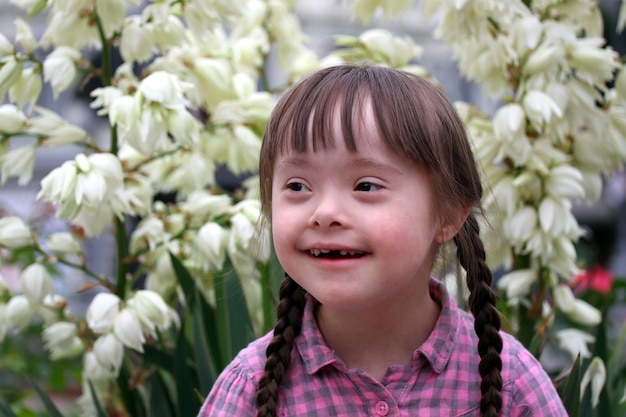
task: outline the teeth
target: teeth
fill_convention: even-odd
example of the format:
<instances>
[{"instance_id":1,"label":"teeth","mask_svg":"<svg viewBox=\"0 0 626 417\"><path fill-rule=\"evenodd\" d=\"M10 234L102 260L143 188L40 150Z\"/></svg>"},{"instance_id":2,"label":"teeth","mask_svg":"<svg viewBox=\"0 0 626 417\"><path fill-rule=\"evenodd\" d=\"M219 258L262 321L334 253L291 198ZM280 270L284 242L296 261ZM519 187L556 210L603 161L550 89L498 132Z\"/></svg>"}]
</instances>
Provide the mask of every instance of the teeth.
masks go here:
<instances>
[{"instance_id":1,"label":"teeth","mask_svg":"<svg viewBox=\"0 0 626 417\"><path fill-rule=\"evenodd\" d=\"M350 256L361 255L364 253L360 251L353 251L339 250L341 251L336 251L334 252L338 252L340 256ZM311 249L310 252L313 255L317 257L321 254L327 254L333 252L333 251L326 249Z\"/></svg>"}]
</instances>

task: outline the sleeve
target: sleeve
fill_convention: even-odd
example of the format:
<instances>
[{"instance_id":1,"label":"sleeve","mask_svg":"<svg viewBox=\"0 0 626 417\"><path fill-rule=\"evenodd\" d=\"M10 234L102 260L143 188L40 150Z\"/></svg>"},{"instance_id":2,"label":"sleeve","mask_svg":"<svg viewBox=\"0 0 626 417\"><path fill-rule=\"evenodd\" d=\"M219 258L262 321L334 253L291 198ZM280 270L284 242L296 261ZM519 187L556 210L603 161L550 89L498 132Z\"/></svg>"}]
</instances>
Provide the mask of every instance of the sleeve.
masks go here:
<instances>
[{"instance_id":1,"label":"sleeve","mask_svg":"<svg viewBox=\"0 0 626 417\"><path fill-rule=\"evenodd\" d=\"M221 417L244 416L254 416L257 414L255 402L256 402L256 382L254 378L254 373L246 369L240 360L236 359L220 374L200 410L198 417Z\"/></svg>"},{"instance_id":2,"label":"sleeve","mask_svg":"<svg viewBox=\"0 0 626 417\"><path fill-rule=\"evenodd\" d=\"M509 415L513 417L541 416L546 417L567 417L567 412L557 391L552 381L545 371L542 366L532 354L523 348L518 354L518 365L516 371L516 377L513 383L513 391L511 408Z\"/></svg>"}]
</instances>

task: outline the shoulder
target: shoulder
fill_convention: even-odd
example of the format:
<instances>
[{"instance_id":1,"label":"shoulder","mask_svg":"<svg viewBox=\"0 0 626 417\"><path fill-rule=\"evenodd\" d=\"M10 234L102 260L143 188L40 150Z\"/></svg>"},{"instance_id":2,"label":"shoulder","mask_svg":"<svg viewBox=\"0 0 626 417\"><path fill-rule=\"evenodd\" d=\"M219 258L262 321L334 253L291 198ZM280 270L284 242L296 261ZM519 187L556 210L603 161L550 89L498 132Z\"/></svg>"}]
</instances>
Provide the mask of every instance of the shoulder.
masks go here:
<instances>
[{"instance_id":1,"label":"shoulder","mask_svg":"<svg viewBox=\"0 0 626 417\"><path fill-rule=\"evenodd\" d=\"M502 376L503 380L503 396L509 400L508 408L512 411L507 415L524 416L532 416L536 415L547 416L568 416L554 384L537 358L526 349L519 341L509 334L503 333L503 351L501 355L503 362Z\"/></svg>"},{"instance_id":2,"label":"shoulder","mask_svg":"<svg viewBox=\"0 0 626 417\"><path fill-rule=\"evenodd\" d=\"M242 349L227 367L223 370L214 384L199 413L198 417L222 417L238 415L256 415L256 409L255 405L257 385L265 367L265 350L273 334L269 333L264 336L250 343L246 348Z\"/></svg>"},{"instance_id":3,"label":"shoulder","mask_svg":"<svg viewBox=\"0 0 626 417\"><path fill-rule=\"evenodd\" d=\"M505 332L501 331L503 346L500 356L502 363L502 369L501 373L503 385L502 391L503 403L503 415L512 416L536 416L555 417L568 416L554 384L539 361L513 336ZM462 354L468 354L477 361L480 361L477 348L478 340L474 330L474 318L469 314L461 310L457 310L459 336L457 341L459 349L463 350ZM474 377L481 379L477 371ZM476 362L466 359L468 364Z\"/></svg>"}]
</instances>

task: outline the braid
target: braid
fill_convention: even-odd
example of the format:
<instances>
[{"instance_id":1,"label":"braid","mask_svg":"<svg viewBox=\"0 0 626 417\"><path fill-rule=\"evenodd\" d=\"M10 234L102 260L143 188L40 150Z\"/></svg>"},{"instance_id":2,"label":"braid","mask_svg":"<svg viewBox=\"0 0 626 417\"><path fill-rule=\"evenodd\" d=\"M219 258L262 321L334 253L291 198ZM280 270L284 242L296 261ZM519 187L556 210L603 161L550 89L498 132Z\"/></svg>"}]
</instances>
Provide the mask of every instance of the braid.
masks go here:
<instances>
[{"instance_id":1,"label":"braid","mask_svg":"<svg viewBox=\"0 0 626 417\"><path fill-rule=\"evenodd\" d=\"M276 417L280 386L284 376L288 372L291 362L291 353L296 337L300 334L305 301L305 291L286 274L279 291L280 300L277 309L277 322L274 329L274 335L266 350L267 358L263 375L260 379L256 397L256 404L258 412L257 417Z\"/></svg>"},{"instance_id":2,"label":"braid","mask_svg":"<svg viewBox=\"0 0 626 417\"><path fill-rule=\"evenodd\" d=\"M457 246L457 256L462 267L466 270L467 284L470 291L469 306L475 320L474 328L479 340L478 345L478 351L480 356L479 371L482 379L480 409L483 417L496 417L503 406L501 394L502 384L501 372L502 368L502 362L500 355L503 343L499 333L500 325L500 315L495 305L496 299L495 294L491 287L492 273L486 263L485 249L479 235L479 225L474 215L470 214L458 235L454 239Z\"/></svg>"}]
</instances>

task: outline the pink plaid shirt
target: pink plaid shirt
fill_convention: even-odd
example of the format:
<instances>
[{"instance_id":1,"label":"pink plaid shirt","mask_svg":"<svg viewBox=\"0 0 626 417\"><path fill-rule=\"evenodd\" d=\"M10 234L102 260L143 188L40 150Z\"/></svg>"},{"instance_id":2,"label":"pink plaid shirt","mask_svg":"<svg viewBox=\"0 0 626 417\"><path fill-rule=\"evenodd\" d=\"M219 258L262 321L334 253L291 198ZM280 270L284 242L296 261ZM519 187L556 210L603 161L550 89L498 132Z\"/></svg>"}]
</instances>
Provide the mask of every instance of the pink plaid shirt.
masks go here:
<instances>
[{"instance_id":1,"label":"pink plaid shirt","mask_svg":"<svg viewBox=\"0 0 626 417\"><path fill-rule=\"evenodd\" d=\"M473 329L473 318L458 308L441 283L432 279L430 287L431 297L441 305L441 312L435 327L427 340L414 352L411 365L391 366L381 382L358 369L348 369L342 361L326 344L316 324L313 311L315 300L308 296L303 321L302 332L292 353L292 369L281 385L278 414L282 417L315 416L351 417L360 416L473 416L479 417L480 381L478 366L477 338ZM502 334L504 341L502 355L503 401L502 416L568 416L552 383L536 359L516 340L508 334ZM255 396L258 381L263 372L266 347L272 336L268 334L244 348L219 377L199 413L199 417L256 417Z\"/></svg>"}]
</instances>

